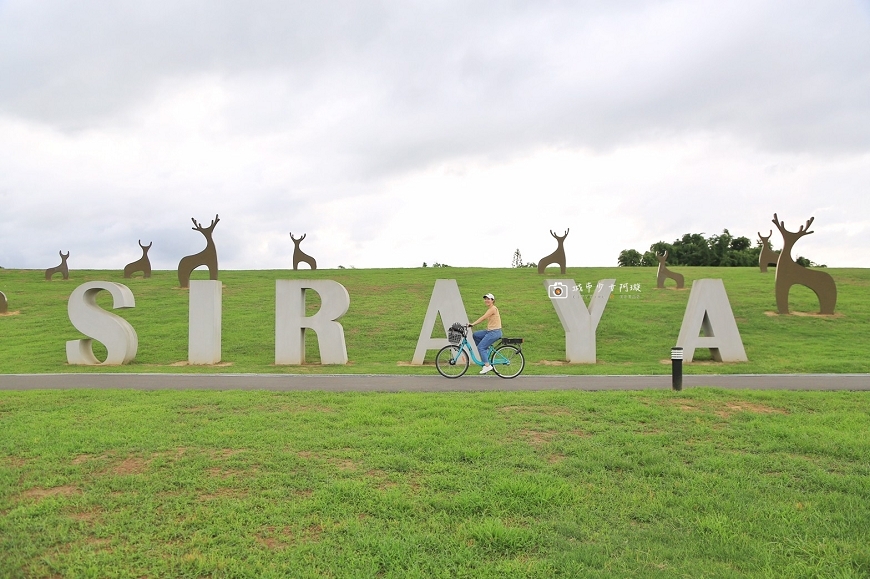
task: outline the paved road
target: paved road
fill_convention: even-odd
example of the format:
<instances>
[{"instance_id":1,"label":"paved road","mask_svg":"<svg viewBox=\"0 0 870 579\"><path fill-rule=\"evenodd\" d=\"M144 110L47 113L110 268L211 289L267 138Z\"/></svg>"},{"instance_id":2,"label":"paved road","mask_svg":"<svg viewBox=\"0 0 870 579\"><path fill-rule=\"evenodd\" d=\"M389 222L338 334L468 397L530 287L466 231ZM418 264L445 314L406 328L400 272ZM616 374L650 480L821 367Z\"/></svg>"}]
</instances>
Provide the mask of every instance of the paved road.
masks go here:
<instances>
[{"instance_id":1,"label":"paved road","mask_svg":"<svg viewBox=\"0 0 870 579\"><path fill-rule=\"evenodd\" d=\"M432 392L460 391L615 390L670 389L671 375L643 376L521 376L510 381L493 376L471 375L452 380L436 376L357 375L219 374L43 374L39 375L0 375L0 390L62 389L217 390L333 391ZM797 375L684 375L683 388L710 387L733 389L787 390L870 390L870 374L801 374Z\"/></svg>"}]
</instances>

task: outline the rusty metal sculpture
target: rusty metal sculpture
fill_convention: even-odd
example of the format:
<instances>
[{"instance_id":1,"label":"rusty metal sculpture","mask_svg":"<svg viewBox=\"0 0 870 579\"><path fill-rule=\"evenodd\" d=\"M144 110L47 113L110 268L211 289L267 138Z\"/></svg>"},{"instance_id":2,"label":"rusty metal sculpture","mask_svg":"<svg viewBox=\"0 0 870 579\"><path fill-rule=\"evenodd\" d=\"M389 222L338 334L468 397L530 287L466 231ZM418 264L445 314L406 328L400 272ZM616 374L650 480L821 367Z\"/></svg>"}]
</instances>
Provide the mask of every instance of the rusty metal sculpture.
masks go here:
<instances>
[{"instance_id":1,"label":"rusty metal sculpture","mask_svg":"<svg viewBox=\"0 0 870 579\"><path fill-rule=\"evenodd\" d=\"M142 271L144 278L150 278L152 270L150 260L147 255L148 251L153 244L153 240L148 246L141 245L141 240L138 240L138 245L143 249L143 254L140 259L130 263L124 267L124 278L131 278L134 273Z\"/></svg>"},{"instance_id":2,"label":"rusty metal sculpture","mask_svg":"<svg viewBox=\"0 0 870 579\"><path fill-rule=\"evenodd\" d=\"M767 237L763 236L758 232L759 237L762 244L762 248L759 257L759 262L760 272L765 273L767 272L768 266L776 266L779 256L779 252L773 250L770 244L769 240L772 235L772 229Z\"/></svg>"},{"instance_id":3,"label":"rusty metal sculpture","mask_svg":"<svg viewBox=\"0 0 870 579\"><path fill-rule=\"evenodd\" d=\"M191 220L194 224L193 230L197 230L205 236L207 243L206 248L202 251L196 254L183 257L180 262L178 268L178 277L181 288L188 288L191 272L199 266L205 266L209 269L210 280L217 280L218 276L218 262L216 249L212 237L213 231L219 220L218 214L208 227L202 227L193 217Z\"/></svg>"},{"instance_id":4,"label":"rusty metal sculpture","mask_svg":"<svg viewBox=\"0 0 870 579\"><path fill-rule=\"evenodd\" d=\"M298 270L299 264L303 262L309 265L311 270L316 270L316 259L300 250L300 245L305 238L307 234L303 234L299 239L294 238L291 231L290 235L295 247L293 257L293 269Z\"/></svg>"},{"instance_id":5,"label":"rusty metal sculpture","mask_svg":"<svg viewBox=\"0 0 870 579\"><path fill-rule=\"evenodd\" d=\"M677 289L684 289L684 275L670 271L666 266L666 261L668 254L666 250L663 255L655 254L659 262L657 274L657 288L661 289L665 287L665 279L673 279L676 283Z\"/></svg>"},{"instance_id":6,"label":"rusty metal sculpture","mask_svg":"<svg viewBox=\"0 0 870 579\"><path fill-rule=\"evenodd\" d=\"M50 281L55 273L61 273L63 280L68 280L69 276L69 271L67 263L67 259L68 259L70 255L69 251L65 256L60 250L59 252L62 262L57 266L52 268L48 268L45 272L45 280Z\"/></svg>"},{"instance_id":7,"label":"rusty metal sculpture","mask_svg":"<svg viewBox=\"0 0 870 579\"><path fill-rule=\"evenodd\" d=\"M791 256L791 250L798 239L814 232L808 231L815 217L811 217L797 232L786 231L784 221L779 221L775 212L773 222L783 236L783 247L779 255L776 267L775 288L777 307L779 314L789 314L788 296L791 286L799 284L809 288L815 293L819 301L821 314L833 316L837 298L837 289L833 278L826 272L806 268L796 263Z\"/></svg>"},{"instance_id":8,"label":"rusty metal sculpture","mask_svg":"<svg viewBox=\"0 0 870 579\"><path fill-rule=\"evenodd\" d=\"M5 294L1 291L0 292L0 314L4 314L8 312L8 302Z\"/></svg>"},{"instance_id":9,"label":"rusty metal sculpture","mask_svg":"<svg viewBox=\"0 0 870 579\"><path fill-rule=\"evenodd\" d=\"M555 264L560 266L560 273L564 275L566 271L566 258L564 248L564 241L571 229L567 229L562 237L556 235L551 229L550 231L551 235L557 240L558 244L557 249L549 255L540 259L538 263L538 274L544 274L547 266Z\"/></svg>"}]
</instances>

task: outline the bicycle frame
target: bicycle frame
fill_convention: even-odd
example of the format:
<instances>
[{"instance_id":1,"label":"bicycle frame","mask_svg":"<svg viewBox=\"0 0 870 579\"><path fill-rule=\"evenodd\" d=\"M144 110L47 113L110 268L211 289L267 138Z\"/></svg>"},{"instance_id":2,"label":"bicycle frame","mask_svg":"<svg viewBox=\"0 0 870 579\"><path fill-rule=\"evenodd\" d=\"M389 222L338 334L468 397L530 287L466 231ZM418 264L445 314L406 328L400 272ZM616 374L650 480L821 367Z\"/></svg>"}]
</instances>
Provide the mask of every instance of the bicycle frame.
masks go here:
<instances>
[{"instance_id":1,"label":"bicycle frame","mask_svg":"<svg viewBox=\"0 0 870 579\"><path fill-rule=\"evenodd\" d=\"M482 367L485 364L474 354L474 350L470 346L467 336L463 336L462 341L458 344L459 348L456 355L453 359L455 362L464 351L468 352L471 362ZM489 347L493 350L493 354L492 364L506 364L509 362L502 356L497 354L497 350L495 349L496 343Z\"/></svg>"}]
</instances>

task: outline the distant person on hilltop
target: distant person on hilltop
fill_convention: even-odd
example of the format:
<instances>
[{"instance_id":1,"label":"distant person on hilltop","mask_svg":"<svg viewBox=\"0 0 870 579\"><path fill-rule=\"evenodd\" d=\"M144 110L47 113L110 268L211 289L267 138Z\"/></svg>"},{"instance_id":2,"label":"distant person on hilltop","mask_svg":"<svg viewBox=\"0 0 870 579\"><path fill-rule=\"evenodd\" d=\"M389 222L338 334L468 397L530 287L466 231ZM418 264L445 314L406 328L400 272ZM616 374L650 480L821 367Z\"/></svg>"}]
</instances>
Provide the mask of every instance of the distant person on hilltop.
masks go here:
<instances>
[{"instance_id":1,"label":"distant person on hilltop","mask_svg":"<svg viewBox=\"0 0 870 579\"><path fill-rule=\"evenodd\" d=\"M473 333L473 338L483 361L483 367L479 374L484 374L493 369L489 361L489 351L490 347L494 342L502 337L502 328L499 310L495 305L495 296L491 293L487 293L483 297L487 310L479 319L468 325L471 327L487 319L487 329L477 331Z\"/></svg>"}]
</instances>

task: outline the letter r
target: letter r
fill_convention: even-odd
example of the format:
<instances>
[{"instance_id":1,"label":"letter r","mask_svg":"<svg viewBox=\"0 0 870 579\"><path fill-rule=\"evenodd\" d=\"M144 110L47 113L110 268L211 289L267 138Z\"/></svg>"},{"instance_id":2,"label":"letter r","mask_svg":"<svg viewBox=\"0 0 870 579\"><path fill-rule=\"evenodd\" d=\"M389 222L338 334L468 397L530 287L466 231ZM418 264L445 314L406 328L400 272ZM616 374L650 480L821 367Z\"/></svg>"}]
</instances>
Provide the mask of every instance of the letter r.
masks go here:
<instances>
[{"instance_id":1,"label":"letter r","mask_svg":"<svg viewBox=\"0 0 870 579\"><path fill-rule=\"evenodd\" d=\"M276 308L275 365L287 364L298 365L305 362L305 330L310 329L316 332L322 364L346 364L348 360L343 327L337 320L348 311L350 303L349 294L344 286L332 280L276 280ZM316 291L321 297L321 309L312 316L305 316L305 292L310 289Z\"/></svg>"}]
</instances>

